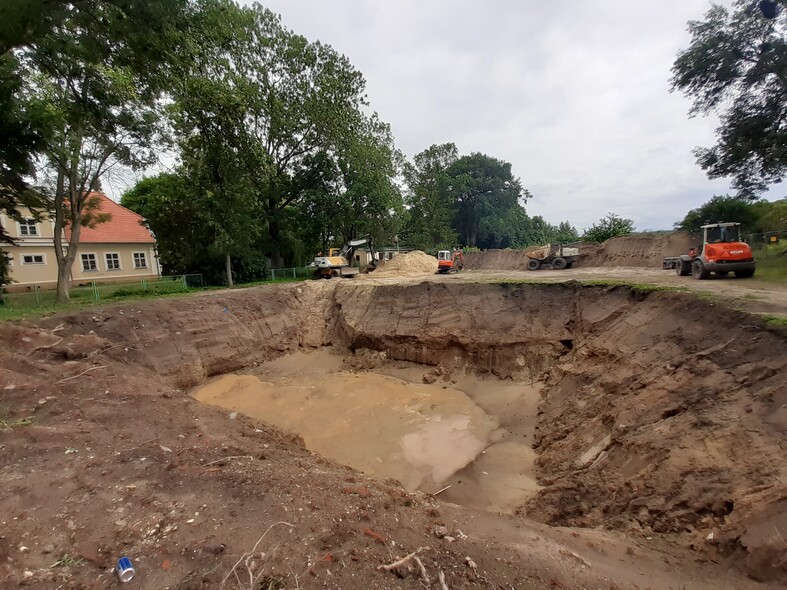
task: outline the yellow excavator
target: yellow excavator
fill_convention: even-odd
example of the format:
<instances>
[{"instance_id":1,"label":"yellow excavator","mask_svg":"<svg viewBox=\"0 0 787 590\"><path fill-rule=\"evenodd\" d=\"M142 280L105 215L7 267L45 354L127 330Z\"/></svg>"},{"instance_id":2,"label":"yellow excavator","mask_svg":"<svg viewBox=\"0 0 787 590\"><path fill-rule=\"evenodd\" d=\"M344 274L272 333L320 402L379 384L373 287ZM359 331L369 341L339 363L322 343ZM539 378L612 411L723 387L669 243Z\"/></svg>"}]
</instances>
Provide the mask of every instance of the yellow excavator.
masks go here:
<instances>
[{"instance_id":1,"label":"yellow excavator","mask_svg":"<svg viewBox=\"0 0 787 590\"><path fill-rule=\"evenodd\" d=\"M319 254L310 265L314 268L314 278L322 278L329 279L335 277L352 278L360 273L360 269L351 265L354 253L359 247L366 245L368 250L371 254L371 260L367 267L368 270L374 270L376 263L375 252L371 236L348 241L341 249L337 248L330 248L327 257Z\"/></svg>"}]
</instances>

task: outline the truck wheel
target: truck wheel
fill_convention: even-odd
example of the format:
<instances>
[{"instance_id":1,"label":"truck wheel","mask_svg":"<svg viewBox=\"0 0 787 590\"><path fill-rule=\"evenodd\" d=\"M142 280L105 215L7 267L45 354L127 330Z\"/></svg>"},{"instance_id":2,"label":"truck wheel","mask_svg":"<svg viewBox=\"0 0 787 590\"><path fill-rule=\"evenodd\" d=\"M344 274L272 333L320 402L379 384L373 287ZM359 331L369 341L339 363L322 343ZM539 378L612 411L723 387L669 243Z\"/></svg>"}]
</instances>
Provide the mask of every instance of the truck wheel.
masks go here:
<instances>
[{"instance_id":1,"label":"truck wheel","mask_svg":"<svg viewBox=\"0 0 787 590\"><path fill-rule=\"evenodd\" d=\"M690 263L680 260L676 264L675 268L677 276L690 276L692 268Z\"/></svg>"},{"instance_id":2,"label":"truck wheel","mask_svg":"<svg viewBox=\"0 0 787 590\"><path fill-rule=\"evenodd\" d=\"M709 272L705 269L704 265L700 259L693 261L691 272L694 279L699 280L706 280L709 276Z\"/></svg>"},{"instance_id":3,"label":"truck wheel","mask_svg":"<svg viewBox=\"0 0 787 590\"><path fill-rule=\"evenodd\" d=\"M747 269L743 270L735 271L735 274L736 278L749 278L753 277L755 270L753 269Z\"/></svg>"},{"instance_id":4,"label":"truck wheel","mask_svg":"<svg viewBox=\"0 0 787 590\"><path fill-rule=\"evenodd\" d=\"M541 265L540 261L535 259L529 259L527 263L527 269L531 271L535 271L539 269Z\"/></svg>"},{"instance_id":5,"label":"truck wheel","mask_svg":"<svg viewBox=\"0 0 787 590\"><path fill-rule=\"evenodd\" d=\"M567 261L563 258L562 257L558 257L553 260L552 265L553 269L557 270L561 270L565 269L567 265Z\"/></svg>"}]
</instances>

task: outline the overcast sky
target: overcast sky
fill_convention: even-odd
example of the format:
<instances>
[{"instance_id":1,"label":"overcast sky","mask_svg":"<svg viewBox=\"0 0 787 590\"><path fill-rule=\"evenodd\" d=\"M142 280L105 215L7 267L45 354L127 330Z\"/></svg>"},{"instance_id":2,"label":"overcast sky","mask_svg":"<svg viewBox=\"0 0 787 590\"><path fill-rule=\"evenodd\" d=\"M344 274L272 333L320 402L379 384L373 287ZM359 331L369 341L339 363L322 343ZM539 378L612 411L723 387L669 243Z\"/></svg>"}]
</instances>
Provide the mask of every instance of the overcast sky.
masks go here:
<instances>
[{"instance_id":1,"label":"overcast sky","mask_svg":"<svg viewBox=\"0 0 787 590\"><path fill-rule=\"evenodd\" d=\"M670 228L675 220L716 193L729 192L728 181L709 181L695 163L692 148L713 143L714 119L688 119L689 102L680 94L669 93L670 68L678 50L688 45L687 20L701 18L710 6L709 0L473 0L266 0L263 4L281 15L286 26L314 41L318 39L345 54L366 77L370 104L392 128L399 148L409 157L435 143L455 142L462 154L478 151L509 161L534 198L526 205L530 215L540 214L553 223L568 219L581 229L611 211L633 219L640 230Z\"/></svg>"}]
</instances>

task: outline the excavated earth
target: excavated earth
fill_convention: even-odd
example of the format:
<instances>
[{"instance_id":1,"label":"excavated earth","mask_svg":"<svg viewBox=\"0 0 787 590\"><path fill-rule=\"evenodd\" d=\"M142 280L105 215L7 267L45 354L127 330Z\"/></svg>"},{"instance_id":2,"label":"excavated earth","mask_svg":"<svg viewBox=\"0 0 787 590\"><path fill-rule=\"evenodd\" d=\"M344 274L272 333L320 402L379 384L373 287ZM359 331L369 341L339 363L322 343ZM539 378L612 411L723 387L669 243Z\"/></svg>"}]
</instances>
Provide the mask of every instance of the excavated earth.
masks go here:
<instances>
[{"instance_id":1,"label":"excavated earth","mask_svg":"<svg viewBox=\"0 0 787 590\"><path fill-rule=\"evenodd\" d=\"M35 321L0 325L0 439L3 493L0 497L0 588L113 588L119 585L110 568L121 554L134 558L138 573L130 588L212 588L418 588L426 585L416 569L381 570L377 568L418 549L431 583L443 571L447 588L632 588L778 588L787 583L787 335L757 318L687 294L578 284L481 284L427 280L382 285L362 279L272 286L97 308Z\"/></svg>"}]
</instances>

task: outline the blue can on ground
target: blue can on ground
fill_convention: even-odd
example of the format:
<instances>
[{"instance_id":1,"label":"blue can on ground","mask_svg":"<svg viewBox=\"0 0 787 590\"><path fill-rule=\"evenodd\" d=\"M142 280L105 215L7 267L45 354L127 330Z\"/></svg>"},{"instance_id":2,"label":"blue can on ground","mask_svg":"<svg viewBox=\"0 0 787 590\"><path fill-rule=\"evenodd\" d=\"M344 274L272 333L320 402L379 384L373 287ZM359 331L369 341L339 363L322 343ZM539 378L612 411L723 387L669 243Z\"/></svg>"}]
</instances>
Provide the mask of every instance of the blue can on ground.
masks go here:
<instances>
[{"instance_id":1,"label":"blue can on ground","mask_svg":"<svg viewBox=\"0 0 787 590\"><path fill-rule=\"evenodd\" d=\"M121 582L125 583L131 581L135 574L135 570L132 563L131 559L127 557L121 557L118 561L116 567L116 571Z\"/></svg>"}]
</instances>

